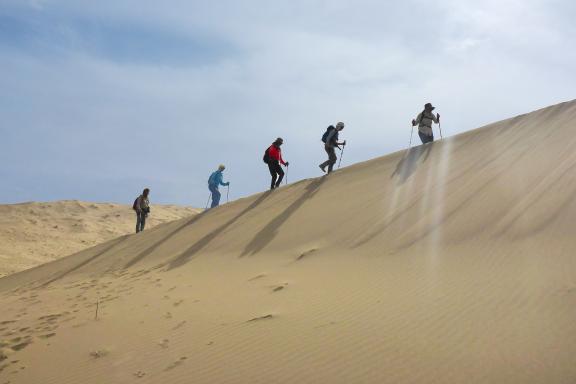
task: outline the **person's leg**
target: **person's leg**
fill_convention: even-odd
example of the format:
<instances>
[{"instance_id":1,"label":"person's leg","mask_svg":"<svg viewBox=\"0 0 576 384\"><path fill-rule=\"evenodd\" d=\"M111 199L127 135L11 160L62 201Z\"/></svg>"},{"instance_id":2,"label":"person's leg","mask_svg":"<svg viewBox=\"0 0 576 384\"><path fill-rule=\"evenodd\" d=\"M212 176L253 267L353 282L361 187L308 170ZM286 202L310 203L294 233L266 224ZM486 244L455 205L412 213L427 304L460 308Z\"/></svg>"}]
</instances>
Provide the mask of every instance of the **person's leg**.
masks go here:
<instances>
[{"instance_id":1,"label":"person's leg","mask_svg":"<svg viewBox=\"0 0 576 384\"><path fill-rule=\"evenodd\" d=\"M275 184L276 189L278 187L279 187L282 181L284 176L284 172L280 164L278 163L276 166L276 173L278 174L278 178Z\"/></svg>"},{"instance_id":2,"label":"person's leg","mask_svg":"<svg viewBox=\"0 0 576 384\"><path fill-rule=\"evenodd\" d=\"M434 141L434 139L433 135L428 135L419 131L418 133L421 140L423 144L426 144Z\"/></svg>"},{"instance_id":3,"label":"person's leg","mask_svg":"<svg viewBox=\"0 0 576 384\"><path fill-rule=\"evenodd\" d=\"M335 148L331 147L330 146L327 150L327 151L329 155L329 162L328 173L331 173L333 170L333 166L336 164L337 160L337 156L335 152Z\"/></svg>"},{"instance_id":4,"label":"person's leg","mask_svg":"<svg viewBox=\"0 0 576 384\"><path fill-rule=\"evenodd\" d=\"M325 150L328 155L328 160L327 160L318 166L322 169L323 172L327 171L325 169L330 163L330 154L329 147L325 146Z\"/></svg>"},{"instance_id":5,"label":"person's leg","mask_svg":"<svg viewBox=\"0 0 576 384\"><path fill-rule=\"evenodd\" d=\"M139 233L140 231L140 213L138 212L136 212L136 233Z\"/></svg>"},{"instance_id":6,"label":"person's leg","mask_svg":"<svg viewBox=\"0 0 576 384\"><path fill-rule=\"evenodd\" d=\"M220 197L221 199L221 194L217 188L214 188L211 190L212 194L212 201L211 208L213 208L219 205Z\"/></svg>"},{"instance_id":7,"label":"person's leg","mask_svg":"<svg viewBox=\"0 0 576 384\"><path fill-rule=\"evenodd\" d=\"M269 170L270 173L272 178L271 181L271 188L269 189L274 189L275 187L275 186L277 175L276 169L274 161L270 161L268 164Z\"/></svg>"},{"instance_id":8,"label":"person's leg","mask_svg":"<svg viewBox=\"0 0 576 384\"><path fill-rule=\"evenodd\" d=\"M147 216L147 214L146 212L142 212L141 215L141 226L140 231L142 231L144 230Z\"/></svg>"}]
</instances>

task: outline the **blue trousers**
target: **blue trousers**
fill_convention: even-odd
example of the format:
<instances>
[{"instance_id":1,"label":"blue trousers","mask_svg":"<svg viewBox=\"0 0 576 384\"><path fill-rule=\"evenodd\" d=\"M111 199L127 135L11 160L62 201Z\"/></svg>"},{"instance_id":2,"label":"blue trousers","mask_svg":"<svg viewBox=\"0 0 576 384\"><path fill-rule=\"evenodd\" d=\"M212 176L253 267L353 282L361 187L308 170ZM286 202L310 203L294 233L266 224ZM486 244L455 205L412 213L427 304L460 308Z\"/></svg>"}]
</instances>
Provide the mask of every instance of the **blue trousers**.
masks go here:
<instances>
[{"instance_id":1,"label":"blue trousers","mask_svg":"<svg viewBox=\"0 0 576 384\"><path fill-rule=\"evenodd\" d=\"M213 208L219 205L221 194L218 189L218 186L209 186L209 189L212 195L212 201L211 208Z\"/></svg>"},{"instance_id":2,"label":"blue trousers","mask_svg":"<svg viewBox=\"0 0 576 384\"><path fill-rule=\"evenodd\" d=\"M423 144L429 143L434 141L434 136L432 135L427 135L419 131L418 133L421 140Z\"/></svg>"}]
</instances>

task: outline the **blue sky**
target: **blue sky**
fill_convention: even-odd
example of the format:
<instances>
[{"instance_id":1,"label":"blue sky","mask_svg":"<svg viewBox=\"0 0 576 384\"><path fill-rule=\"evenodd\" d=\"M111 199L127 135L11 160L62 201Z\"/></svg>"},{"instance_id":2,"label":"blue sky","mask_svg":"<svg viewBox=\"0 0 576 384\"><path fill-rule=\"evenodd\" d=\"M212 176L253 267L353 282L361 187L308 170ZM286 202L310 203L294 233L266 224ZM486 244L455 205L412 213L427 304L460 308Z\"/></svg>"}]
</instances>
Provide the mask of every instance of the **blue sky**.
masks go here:
<instances>
[{"instance_id":1,"label":"blue sky","mask_svg":"<svg viewBox=\"0 0 576 384\"><path fill-rule=\"evenodd\" d=\"M269 1L264 0L182 1L151 2L143 1L0 0L0 179L0 203L70 199L132 203L133 197L146 185L152 189L152 202L204 206L207 196L206 183L209 173L221 163L227 164L226 176L231 182L231 197L238 198L267 188L270 175L261 160L263 150L278 136L285 138L284 155L291 162L290 181L319 175L317 165L325 158L319 138L327 125L341 120L347 123L342 136L349 141L343 164L350 164L402 149L408 145L410 121L429 100L442 115L444 134L450 135L575 97L576 28L571 19L576 12L575 2L564 0L483 1L455 0L430 1L320 0Z\"/></svg>"}]
</instances>

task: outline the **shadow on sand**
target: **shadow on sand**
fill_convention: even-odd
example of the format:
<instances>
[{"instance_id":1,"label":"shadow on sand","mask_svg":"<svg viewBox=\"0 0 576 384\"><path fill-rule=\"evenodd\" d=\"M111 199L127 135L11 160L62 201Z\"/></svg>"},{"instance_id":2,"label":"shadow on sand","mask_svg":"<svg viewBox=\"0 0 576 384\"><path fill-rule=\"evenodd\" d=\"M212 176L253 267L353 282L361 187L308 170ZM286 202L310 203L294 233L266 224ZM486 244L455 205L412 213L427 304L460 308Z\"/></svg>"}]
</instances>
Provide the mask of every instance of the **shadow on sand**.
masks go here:
<instances>
[{"instance_id":1,"label":"shadow on sand","mask_svg":"<svg viewBox=\"0 0 576 384\"><path fill-rule=\"evenodd\" d=\"M224 224L206 235L199 240L193 245L176 258L169 263L168 270L170 270L184 265L213 240L234 223L247 213L255 208L263 202L273 191L267 191L260 196L240 213Z\"/></svg>"},{"instance_id":2,"label":"shadow on sand","mask_svg":"<svg viewBox=\"0 0 576 384\"><path fill-rule=\"evenodd\" d=\"M85 260L77 265L65 271L60 273L54 277L40 285L44 287L54 282L63 278L69 274L75 271L92 262L98 258L105 254L124 241L128 239L131 235L125 235L121 237L114 240L107 246L100 251Z\"/></svg>"},{"instance_id":3,"label":"shadow on sand","mask_svg":"<svg viewBox=\"0 0 576 384\"><path fill-rule=\"evenodd\" d=\"M392 174L390 178L394 178L396 176L400 185L406 182L407 179L415 172L417 168L421 158L424 163L428 158L433 146L433 142L428 144L410 148L405 154L397 165L395 170Z\"/></svg>"},{"instance_id":4,"label":"shadow on sand","mask_svg":"<svg viewBox=\"0 0 576 384\"><path fill-rule=\"evenodd\" d=\"M208 211L203 211L190 219L171 233L148 248L144 250L126 264L123 268L128 268L133 266L149 255L162 245L186 228L193 224L204 216Z\"/></svg>"},{"instance_id":5,"label":"shadow on sand","mask_svg":"<svg viewBox=\"0 0 576 384\"><path fill-rule=\"evenodd\" d=\"M279 215L265 226L251 241L242 252L241 257L245 256L249 254L253 255L259 252L273 240L281 226L309 199L313 197L317 192L326 179L326 175L309 183L305 190L304 194L295 201L289 206Z\"/></svg>"}]
</instances>

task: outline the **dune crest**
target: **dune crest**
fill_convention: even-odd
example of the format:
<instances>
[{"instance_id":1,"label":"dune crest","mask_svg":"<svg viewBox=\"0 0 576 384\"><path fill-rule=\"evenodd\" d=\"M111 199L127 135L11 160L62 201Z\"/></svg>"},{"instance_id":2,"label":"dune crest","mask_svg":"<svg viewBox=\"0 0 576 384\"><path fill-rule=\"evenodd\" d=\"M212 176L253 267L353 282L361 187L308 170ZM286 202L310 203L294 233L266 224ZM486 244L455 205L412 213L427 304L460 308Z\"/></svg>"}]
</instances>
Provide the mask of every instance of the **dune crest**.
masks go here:
<instances>
[{"instance_id":1,"label":"dune crest","mask_svg":"<svg viewBox=\"0 0 576 384\"><path fill-rule=\"evenodd\" d=\"M64 384L81 383L443 383L573 383L576 379L576 342L576 270L573 257L576 178L575 126L576 101L545 108L437 142L344 168L327 177L301 181L279 189L246 198L192 217L162 225L137 236L125 236L65 258L0 279L1 341L0 378L13 384L28 383Z\"/></svg>"}]
</instances>

